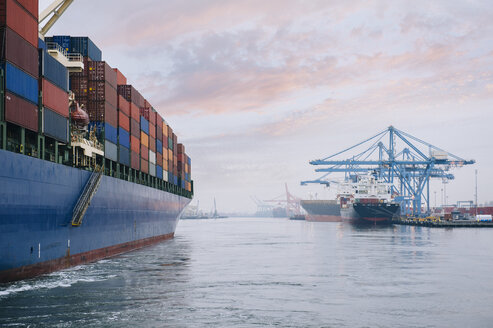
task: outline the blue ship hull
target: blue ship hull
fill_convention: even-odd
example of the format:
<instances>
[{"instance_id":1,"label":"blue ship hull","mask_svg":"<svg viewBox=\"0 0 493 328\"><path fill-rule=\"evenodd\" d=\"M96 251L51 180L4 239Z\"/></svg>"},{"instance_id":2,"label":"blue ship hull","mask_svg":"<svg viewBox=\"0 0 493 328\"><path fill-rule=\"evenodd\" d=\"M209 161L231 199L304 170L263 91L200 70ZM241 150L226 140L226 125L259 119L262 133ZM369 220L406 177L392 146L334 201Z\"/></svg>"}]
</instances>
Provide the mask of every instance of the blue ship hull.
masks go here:
<instances>
[{"instance_id":1,"label":"blue ship hull","mask_svg":"<svg viewBox=\"0 0 493 328\"><path fill-rule=\"evenodd\" d=\"M190 201L189 198L115 178L103 176L99 187L85 215L81 226L74 228L71 224L73 208L91 173L87 171L6 151L0 150L0 282L22 279L125 252L173 237L179 216Z\"/></svg>"}]
</instances>

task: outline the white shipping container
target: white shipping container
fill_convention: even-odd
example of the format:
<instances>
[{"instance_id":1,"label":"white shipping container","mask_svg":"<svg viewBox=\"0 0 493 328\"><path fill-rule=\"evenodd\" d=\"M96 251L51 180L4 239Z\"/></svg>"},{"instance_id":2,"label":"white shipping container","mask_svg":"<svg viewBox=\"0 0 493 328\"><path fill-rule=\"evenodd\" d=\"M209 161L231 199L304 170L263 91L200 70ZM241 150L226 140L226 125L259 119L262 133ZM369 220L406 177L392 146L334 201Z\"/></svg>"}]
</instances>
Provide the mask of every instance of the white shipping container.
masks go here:
<instances>
[{"instance_id":1,"label":"white shipping container","mask_svg":"<svg viewBox=\"0 0 493 328\"><path fill-rule=\"evenodd\" d=\"M440 160L445 160L449 157L448 156L447 152L438 150L431 150L430 152L430 156L433 158Z\"/></svg>"},{"instance_id":2,"label":"white shipping container","mask_svg":"<svg viewBox=\"0 0 493 328\"><path fill-rule=\"evenodd\" d=\"M163 179L164 181L168 181L168 171L167 171L163 169Z\"/></svg>"},{"instance_id":3,"label":"white shipping container","mask_svg":"<svg viewBox=\"0 0 493 328\"><path fill-rule=\"evenodd\" d=\"M156 165L150 163L149 166L149 173L150 175L155 177L156 175Z\"/></svg>"},{"instance_id":4,"label":"white shipping container","mask_svg":"<svg viewBox=\"0 0 493 328\"><path fill-rule=\"evenodd\" d=\"M476 221L492 221L492 215L477 215L476 217Z\"/></svg>"},{"instance_id":5,"label":"white shipping container","mask_svg":"<svg viewBox=\"0 0 493 328\"><path fill-rule=\"evenodd\" d=\"M156 164L156 153L151 151L150 149L149 152L149 162L153 164Z\"/></svg>"}]
</instances>

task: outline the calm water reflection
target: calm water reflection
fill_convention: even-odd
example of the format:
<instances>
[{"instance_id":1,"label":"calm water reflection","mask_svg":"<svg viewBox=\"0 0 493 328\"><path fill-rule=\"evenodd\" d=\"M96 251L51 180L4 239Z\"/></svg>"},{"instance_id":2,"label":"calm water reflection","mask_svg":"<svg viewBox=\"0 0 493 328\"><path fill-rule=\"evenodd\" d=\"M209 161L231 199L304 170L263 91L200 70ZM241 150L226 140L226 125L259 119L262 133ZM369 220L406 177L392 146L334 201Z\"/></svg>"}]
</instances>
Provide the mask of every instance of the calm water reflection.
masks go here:
<instances>
[{"instance_id":1,"label":"calm water reflection","mask_svg":"<svg viewBox=\"0 0 493 328\"><path fill-rule=\"evenodd\" d=\"M490 309L493 298L493 284L490 278L493 272L493 230L469 229L446 230L404 226L374 227L356 227L339 223L314 223L281 219L243 219L180 221L174 240L115 258L26 281L0 286L0 326L109 327L255 327L259 326L302 327L487 327L493 326L493 315Z\"/></svg>"}]
</instances>

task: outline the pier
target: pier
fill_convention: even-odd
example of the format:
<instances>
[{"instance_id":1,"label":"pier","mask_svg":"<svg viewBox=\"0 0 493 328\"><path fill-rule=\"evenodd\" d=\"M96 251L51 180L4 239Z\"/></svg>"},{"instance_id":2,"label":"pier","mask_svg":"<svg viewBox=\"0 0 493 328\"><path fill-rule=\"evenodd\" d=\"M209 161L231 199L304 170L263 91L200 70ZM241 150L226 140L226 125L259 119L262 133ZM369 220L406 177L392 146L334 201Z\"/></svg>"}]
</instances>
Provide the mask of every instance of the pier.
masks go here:
<instances>
[{"instance_id":1,"label":"pier","mask_svg":"<svg viewBox=\"0 0 493 328\"><path fill-rule=\"evenodd\" d=\"M428 227L445 228L493 228L493 221L485 221L463 220L444 220L436 217L422 218L398 217L400 218L395 218L391 221L395 224L403 225L420 226Z\"/></svg>"}]
</instances>

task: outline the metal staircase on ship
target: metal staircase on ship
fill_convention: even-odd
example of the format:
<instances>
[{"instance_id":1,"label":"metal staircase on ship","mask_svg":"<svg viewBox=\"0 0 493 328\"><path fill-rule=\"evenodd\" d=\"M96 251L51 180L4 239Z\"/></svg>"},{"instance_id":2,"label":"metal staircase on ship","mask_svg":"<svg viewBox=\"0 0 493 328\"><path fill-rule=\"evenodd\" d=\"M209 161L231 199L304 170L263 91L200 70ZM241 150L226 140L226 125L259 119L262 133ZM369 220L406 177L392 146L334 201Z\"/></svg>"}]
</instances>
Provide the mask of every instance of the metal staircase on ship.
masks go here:
<instances>
[{"instance_id":1,"label":"metal staircase on ship","mask_svg":"<svg viewBox=\"0 0 493 328\"><path fill-rule=\"evenodd\" d=\"M98 166L92 173L87 182L73 210L72 219L72 226L81 226L83 218L90 204L92 199L96 193L101 181L102 177L102 169Z\"/></svg>"}]
</instances>

